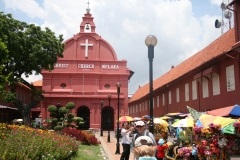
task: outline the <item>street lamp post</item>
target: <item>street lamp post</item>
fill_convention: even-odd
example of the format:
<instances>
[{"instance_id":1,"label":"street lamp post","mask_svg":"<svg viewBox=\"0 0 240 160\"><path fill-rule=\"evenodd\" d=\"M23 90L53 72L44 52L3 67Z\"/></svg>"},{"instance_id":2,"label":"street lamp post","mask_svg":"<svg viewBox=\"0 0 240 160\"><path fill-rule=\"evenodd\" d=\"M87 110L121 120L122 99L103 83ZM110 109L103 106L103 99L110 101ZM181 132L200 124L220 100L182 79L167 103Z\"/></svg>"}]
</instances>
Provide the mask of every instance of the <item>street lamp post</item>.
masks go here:
<instances>
[{"instance_id":1,"label":"street lamp post","mask_svg":"<svg viewBox=\"0 0 240 160\"><path fill-rule=\"evenodd\" d=\"M145 43L148 48L149 67L149 92L150 108L150 118L149 131L152 133L154 133L153 118L153 66L152 64L154 56L154 47L155 47L157 43L157 39L154 35L150 35L146 37L145 42Z\"/></svg>"},{"instance_id":2,"label":"street lamp post","mask_svg":"<svg viewBox=\"0 0 240 160\"><path fill-rule=\"evenodd\" d=\"M117 89L118 103L118 110L117 117L118 115L117 122L117 139L116 150L115 154L120 154L120 150L119 137L119 115L120 105L119 100L120 90L121 84L118 82L116 85Z\"/></svg>"},{"instance_id":3,"label":"street lamp post","mask_svg":"<svg viewBox=\"0 0 240 160\"><path fill-rule=\"evenodd\" d=\"M103 136L103 132L102 123L102 113L103 105L103 101L101 101L101 122L100 122L101 124L100 128L101 126L100 132L100 136Z\"/></svg>"},{"instance_id":4,"label":"street lamp post","mask_svg":"<svg viewBox=\"0 0 240 160\"><path fill-rule=\"evenodd\" d=\"M111 98L111 94L108 95L109 108L108 121L108 135L107 142L110 142L110 104Z\"/></svg>"}]
</instances>

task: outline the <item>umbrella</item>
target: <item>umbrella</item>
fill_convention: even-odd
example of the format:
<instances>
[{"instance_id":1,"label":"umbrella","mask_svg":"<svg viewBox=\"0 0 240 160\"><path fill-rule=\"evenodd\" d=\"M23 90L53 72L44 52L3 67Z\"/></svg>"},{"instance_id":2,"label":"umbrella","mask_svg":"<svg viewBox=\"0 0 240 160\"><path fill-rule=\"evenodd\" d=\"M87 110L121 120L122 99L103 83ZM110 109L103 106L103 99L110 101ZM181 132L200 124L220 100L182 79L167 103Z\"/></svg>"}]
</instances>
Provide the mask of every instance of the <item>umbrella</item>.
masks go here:
<instances>
[{"instance_id":1,"label":"umbrella","mask_svg":"<svg viewBox=\"0 0 240 160\"><path fill-rule=\"evenodd\" d=\"M154 118L153 122L155 123L153 124L164 124L168 125L168 122L160 118Z\"/></svg>"},{"instance_id":2,"label":"umbrella","mask_svg":"<svg viewBox=\"0 0 240 160\"><path fill-rule=\"evenodd\" d=\"M173 118L168 116L165 116L161 117L158 118L165 120L169 119L173 119Z\"/></svg>"},{"instance_id":3,"label":"umbrella","mask_svg":"<svg viewBox=\"0 0 240 160\"><path fill-rule=\"evenodd\" d=\"M239 118L240 114L240 106L239 105L235 105L229 114L231 116L238 116Z\"/></svg>"},{"instance_id":4,"label":"umbrella","mask_svg":"<svg viewBox=\"0 0 240 160\"><path fill-rule=\"evenodd\" d=\"M131 117L129 116L128 116L123 116L119 118L119 122L127 122L135 120Z\"/></svg>"},{"instance_id":5,"label":"umbrella","mask_svg":"<svg viewBox=\"0 0 240 160\"><path fill-rule=\"evenodd\" d=\"M197 121L202 114L203 113L199 112L196 110L188 106L187 107L187 108L189 112L195 121Z\"/></svg>"},{"instance_id":6,"label":"umbrella","mask_svg":"<svg viewBox=\"0 0 240 160\"><path fill-rule=\"evenodd\" d=\"M238 105L233 105L235 106L230 106L217 109L211 110L212 111L207 111L207 115L208 114L216 116L236 116L240 117L240 106Z\"/></svg>"},{"instance_id":7,"label":"umbrella","mask_svg":"<svg viewBox=\"0 0 240 160\"><path fill-rule=\"evenodd\" d=\"M217 116L213 116L208 114L202 114L199 118L200 121L203 127L208 127L208 125L214 121L216 117Z\"/></svg>"},{"instance_id":8,"label":"umbrella","mask_svg":"<svg viewBox=\"0 0 240 160\"><path fill-rule=\"evenodd\" d=\"M194 124L194 120L191 118L184 118L186 119L182 119L178 121L173 123L172 126L173 127L193 127Z\"/></svg>"},{"instance_id":9,"label":"umbrella","mask_svg":"<svg viewBox=\"0 0 240 160\"><path fill-rule=\"evenodd\" d=\"M150 116L149 115L145 115L140 119L143 121L149 121L150 120Z\"/></svg>"},{"instance_id":10,"label":"umbrella","mask_svg":"<svg viewBox=\"0 0 240 160\"><path fill-rule=\"evenodd\" d=\"M144 115L142 118L150 119L150 115Z\"/></svg>"},{"instance_id":11,"label":"umbrella","mask_svg":"<svg viewBox=\"0 0 240 160\"><path fill-rule=\"evenodd\" d=\"M234 128L233 123L230 123L230 124L223 128L222 132L224 133L231 134L235 134L235 126Z\"/></svg>"},{"instance_id":12,"label":"umbrella","mask_svg":"<svg viewBox=\"0 0 240 160\"><path fill-rule=\"evenodd\" d=\"M142 119L139 117L134 117L133 119L134 121L138 121Z\"/></svg>"},{"instance_id":13,"label":"umbrella","mask_svg":"<svg viewBox=\"0 0 240 160\"><path fill-rule=\"evenodd\" d=\"M169 113L164 116L178 116L184 113L176 112L175 112L173 113Z\"/></svg>"},{"instance_id":14,"label":"umbrella","mask_svg":"<svg viewBox=\"0 0 240 160\"><path fill-rule=\"evenodd\" d=\"M219 116L217 116L213 121L212 123L214 124L221 125L221 128L223 128L228 125L236 121L235 119L227 118Z\"/></svg>"},{"instance_id":15,"label":"umbrella","mask_svg":"<svg viewBox=\"0 0 240 160\"><path fill-rule=\"evenodd\" d=\"M223 128L230 124L231 122L232 124L235 120L234 119L218 116L214 116L206 114L202 114L199 119L203 126L204 127L208 127L208 125L212 123L216 125L221 125L221 128Z\"/></svg>"}]
</instances>

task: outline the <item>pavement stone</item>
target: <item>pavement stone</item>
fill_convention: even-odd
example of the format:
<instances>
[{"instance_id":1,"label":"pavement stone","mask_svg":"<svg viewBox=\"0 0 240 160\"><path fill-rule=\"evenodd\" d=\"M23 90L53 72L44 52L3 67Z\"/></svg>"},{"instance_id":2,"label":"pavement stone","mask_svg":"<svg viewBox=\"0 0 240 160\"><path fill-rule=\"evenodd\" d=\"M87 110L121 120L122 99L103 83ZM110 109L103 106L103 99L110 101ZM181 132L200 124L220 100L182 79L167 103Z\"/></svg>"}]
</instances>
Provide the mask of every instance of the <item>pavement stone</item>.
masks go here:
<instances>
[{"instance_id":1,"label":"pavement stone","mask_svg":"<svg viewBox=\"0 0 240 160\"><path fill-rule=\"evenodd\" d=\"M121 141L120 144L120 154L115 154L116 150L117 139L115 137L115 132L113 131L110 132L110 142L107 142L108 133L107 131L103 131L103 136L100 136L100 132L98 131L94 133L96 134L95 135L101 143L101 148L102 146L103 151L102 151L106 160L120 160L120 157L123 149L122 146ZM134 155L132 151L130 154L129 160L134 160Z\"/></svg>"}]
</instances>

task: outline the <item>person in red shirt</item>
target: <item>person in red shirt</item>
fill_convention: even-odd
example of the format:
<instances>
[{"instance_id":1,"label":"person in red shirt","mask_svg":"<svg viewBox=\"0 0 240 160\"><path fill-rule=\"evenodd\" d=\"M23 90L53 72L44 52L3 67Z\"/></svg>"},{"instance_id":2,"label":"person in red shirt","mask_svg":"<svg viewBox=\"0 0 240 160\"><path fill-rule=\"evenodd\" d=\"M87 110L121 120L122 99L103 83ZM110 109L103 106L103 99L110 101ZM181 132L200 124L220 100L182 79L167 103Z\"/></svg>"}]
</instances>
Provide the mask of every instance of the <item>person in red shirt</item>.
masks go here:
<instances>
[{"instance_id":1,"label":"person in red shirt","mask_svg":"<svg viewBox=\"0 0 240 160\"><path fill-rule=\"evenodd\" d=\"M165 157L165 149L169 148L168 147L168 145L164 143L166 142L162 139L159 139L157 146L156 156L157 160L163 160Z\"/></svg>"}]
</instances>

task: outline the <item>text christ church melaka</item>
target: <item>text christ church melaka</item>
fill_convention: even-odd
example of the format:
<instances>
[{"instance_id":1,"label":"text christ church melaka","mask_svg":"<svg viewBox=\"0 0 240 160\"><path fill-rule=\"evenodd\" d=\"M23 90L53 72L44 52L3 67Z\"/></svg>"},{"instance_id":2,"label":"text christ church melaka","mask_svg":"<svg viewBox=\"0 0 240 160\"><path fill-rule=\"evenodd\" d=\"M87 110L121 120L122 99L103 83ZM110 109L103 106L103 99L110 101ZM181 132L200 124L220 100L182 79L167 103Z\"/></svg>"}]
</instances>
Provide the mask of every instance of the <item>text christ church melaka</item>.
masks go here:
<instances>
[{"instance_id":1,"label":"text christ church melaka","mask_svg":"<svg viewBox=\"0 0 240 160\"><path fill-rule=\"evenodd\" d=\"M71 38L65 41L65 47L63 53L64 58L59 58L53 71L42 71L43 80L42 89L44 92L44 99L41 106L42 121L50 117L47 109L49 105L61 105L63 106L69 102L75 102L75 108L71 111L75 116L83 118L85 123L81 126L81 129L98 128L102 126L103 130L114 130L116 123L118 110L118 99L116 83L120 82L121 84L119 100L120 106L120 115L124 115L128 114L128 82L133 73L127 66L127 61L123 60L119 61L114 50L110 44L95 33L95 26L89 7L83 17L80 26L80 32L75 35ZM103 101L102 112L101 111L101 101Z\"/></svg>"}]
</instances>

